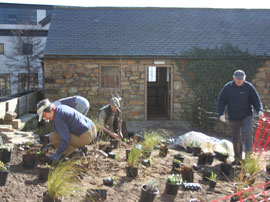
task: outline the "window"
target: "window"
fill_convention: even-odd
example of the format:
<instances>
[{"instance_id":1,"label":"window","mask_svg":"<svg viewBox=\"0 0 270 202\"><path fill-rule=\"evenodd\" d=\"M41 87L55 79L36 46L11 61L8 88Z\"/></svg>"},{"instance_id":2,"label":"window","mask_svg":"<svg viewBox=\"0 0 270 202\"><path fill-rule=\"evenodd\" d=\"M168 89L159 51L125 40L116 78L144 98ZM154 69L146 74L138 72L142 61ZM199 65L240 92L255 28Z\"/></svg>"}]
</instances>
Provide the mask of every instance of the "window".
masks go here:
<instances>
[{"instance_id":1,"label":"window","mask_svg":"<svg viewBox=\"0 0 270 202\"><path fill-rule=\"evenodd\" d=\"M0 96L9 96L10 94L10 75L8 74L0 74Z\"/></svg>"},{"instance_id":2,"label":"window","mask_svg":"<svg viewBox=\"0 0 270 202\"><path fill-rule=\"evenodd\" d=\"M24 43L23 46L23 55L29 55L33 54L33 45L32 44Z\"/></svg>"},{"instance_id":3,"label":"window","mask_svg":"<svg viewBox=\"0 0 270 202\"><path fill-rule=\"evenodd\" d=\"M0 54L4 54L4 44L2 43L0 43Z\"/></svg>"},{"instance_id":4,"label":"window","mask_svg":"<svg viewBox=\"0 0 270 202\"><path fill-rule=\"evenodd\" d=\"M147 81L150 82L157 82L157 68L155 66L151 66L146 70L148 70L147 74L148 76Z\"/></svg>"},{"instance_id":5,"label":"window","mask_svg":"<svg viewBox=\"0 0 270 202\"><path fill-rule=\"evenodd\" d=\"M33 90L38 89L38 74L36 73L31 73L29 76L28 73L21 73L19 74L18 75L18 90L19 92L23 92L29 90ZM29 87L28 89L28 85L29 83Z\"/></svg>"},{"instance_id":6,"label":"window","mask_svg":"<svg viewBox=\"0 0 270 202\"><path fill-rule=\"evenodd\" d=\"M105 66L101 67L101 80L100 78L101 84L101 88L120 88L120 68L118 67L108 66Z\"/></svg>"}]
</instances>

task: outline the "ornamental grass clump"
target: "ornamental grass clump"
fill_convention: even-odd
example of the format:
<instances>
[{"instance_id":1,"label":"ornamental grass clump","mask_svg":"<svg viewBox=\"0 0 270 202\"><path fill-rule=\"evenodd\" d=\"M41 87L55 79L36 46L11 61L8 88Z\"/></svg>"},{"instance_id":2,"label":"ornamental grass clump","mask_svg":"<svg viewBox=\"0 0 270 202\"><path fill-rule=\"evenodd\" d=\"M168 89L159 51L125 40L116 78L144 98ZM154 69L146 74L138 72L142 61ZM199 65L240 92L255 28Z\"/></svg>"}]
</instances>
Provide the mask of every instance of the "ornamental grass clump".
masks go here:
<instances>
[{"instance_id":1,"label":"ornamental grass clump","mask_svg":"<svg viewBox=\"0 0 270 202\"><path fill-rule=\"evenodd\" d=\"M144 135L144 142L142 144L142 149L143 157L145 158L149 158L154 147L160 143L163 138L156 132L152 131L153 132L145 132Z\"/></svg>"}]
</instances>

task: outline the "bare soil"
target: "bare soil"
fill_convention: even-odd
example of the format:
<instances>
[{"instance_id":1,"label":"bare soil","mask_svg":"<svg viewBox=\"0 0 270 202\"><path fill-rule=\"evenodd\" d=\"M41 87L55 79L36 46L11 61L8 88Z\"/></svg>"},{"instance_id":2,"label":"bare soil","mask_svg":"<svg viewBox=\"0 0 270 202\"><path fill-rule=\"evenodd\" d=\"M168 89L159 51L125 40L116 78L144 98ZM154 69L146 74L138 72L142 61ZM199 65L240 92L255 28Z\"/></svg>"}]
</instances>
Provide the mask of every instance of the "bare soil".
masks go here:
<instances>
[{"instance_id":1,"label":"bare soil","mask_svg":"<svg viewBox=\"0 0 270 202\"><path fill-rule=\"evenodd\" d=\"M80 196L71 196L63 199L63 201L68 201L72 202L83 201L87 189L107 189L107 201L112 202L138 202L140 198L142 184L146 184L149 180L154 179L159 183L159 193L154 200L157 202L188 202L194 198L200 199L208 202L222 197L228 195L233 194L233 182L234 174L227 178L220 175L220 170L219 165L221 162L216 159L210 167L219 175L216 188L213 190L209 188L208 182L202 181L202 171L200 170L194 172L194 182L199 183L203 188L199 191L186 191L182 188L179 189L178 193L175 197L165 194L165 180L170 173L171 175L173 155L179 153L179 151L170 149L166 158L159 157L159 150L154 150L151 155L151 158L153 162L153 166L147 167L140 164L138 177L134 179L126 177L126 169L127 163L125 150L133 147L123 142L119 148L112 151L119 155L117 159L106 158L103 156L89 152L87 156L90 165L85 176L82 180L81 189L76 193ZM22 155L26 153L26 151L22 151L15 147L9 164L10 166L10 172L5 186L0 187L0 202L37 202L42 201L43 194L47 189L47 182L42 182L38 180L38 172L36 167L33 169L24 169L22 166ZM185 165L192 165L198 161L198 157L195 157L183 151L180 151L185 157L184 162ZM107 177L113 177L117 180L116 184L111 187L104 186L102 180ZM264 183L265 175L263 172L261 175L257 177L255 184ZM41 145L35 145L34 150L38 151ZM93 147L89 146L89 150Z\"/></svg>"}]
</instances>

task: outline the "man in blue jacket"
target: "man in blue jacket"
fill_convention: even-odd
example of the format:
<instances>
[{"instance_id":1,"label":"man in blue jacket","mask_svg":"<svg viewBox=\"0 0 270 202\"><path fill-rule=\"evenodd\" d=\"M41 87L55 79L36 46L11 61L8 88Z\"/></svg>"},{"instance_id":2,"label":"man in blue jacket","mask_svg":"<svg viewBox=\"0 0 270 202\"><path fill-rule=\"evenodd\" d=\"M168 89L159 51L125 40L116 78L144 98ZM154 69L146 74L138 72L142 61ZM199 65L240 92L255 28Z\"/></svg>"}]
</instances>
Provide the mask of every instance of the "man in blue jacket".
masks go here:
<instances>
[{"instance_id":1,"label":"man in blue jacket","mask_svg":"<svg viewBox=\"0 0 270 202\"><path fill-rule=\"evenodd\" d=\"M264 116L263 107L258 94L254 86L250 83L245 80L246 76L244 71L240 70L236 70L233 75L233 80L225 85L221 91L219 95L218 102L218 110L219 118L222 122L226 122L225 114L224 113L225 107L227 107L229 123L230 125L235 156L235 161L232 163L233 165L238 164L239 166L239 161L242 160L242 138L243 140L246 154L252 152L253 142L253 130L252 126L253 108L258 112L260 118Z\"/></svg>"},{"instance_id":2,"label":"man in blue jacket","mask_svg":"<svg viewBox=\"0 0 270 202\"><path fill-rule=\"evenodd\" d=\"M53 160L59 161L62 155L68 156L74 152L78 148L83 147L88 144L89 144L95 139L97 134L95 126L93 122L88 118L74 109L66 105L62 105L56 106L47 99L40 101L37 105L37 113L39 117L39 122L43 119L47 120L52 121L55 132L50 133L50 143L57 148L56 153L50 157L52 161Z\"/></svg>"}]
</instances>

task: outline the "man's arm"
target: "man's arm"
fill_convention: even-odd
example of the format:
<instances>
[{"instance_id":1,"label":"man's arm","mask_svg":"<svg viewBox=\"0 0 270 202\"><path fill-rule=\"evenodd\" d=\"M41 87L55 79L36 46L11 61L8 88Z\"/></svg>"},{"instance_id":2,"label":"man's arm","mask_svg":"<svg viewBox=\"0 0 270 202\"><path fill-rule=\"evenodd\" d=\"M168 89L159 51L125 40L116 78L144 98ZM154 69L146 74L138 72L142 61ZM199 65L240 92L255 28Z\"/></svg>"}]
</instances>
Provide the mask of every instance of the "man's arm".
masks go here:
<instances>
[{"instance_id":1,"label":"man's arm","mask_svg":"<svg viewBox=\"0 0 270 202\"><path fill-rule=\"evenodd\" d=\"M251 103L256 111L257 111L258 114L260 112L258 111L263 111L263 107L259 96L254 86L252 84L251 86L250 95Z\"/></svg>"},{"instance_id":2,"label":"man's arm","mask_svg":"<svg viewBox=\"0 0 270 202\"><path fill-rule=\"evenodd\" d=\"M104 122L106 115L106 113L102 110L99 115L99 122L101 125L101 127L100 127L105 133L109 134L112 138L116 139L120 137L115 133L114 133L110 130L105 127Z\"/></svg>"},{"instance_id":3,"label":"man's arm","mask_svg":"<svg viewBox=\"0 0 270 202\"><path fill-rule=\"evenodd\" d=\"M218 100L218 104L217 102L218 106L218 111L219 117L223 115L224 115L225 107L227 104L226 91L225 86L224 86L219 95Z\"/></svg>"}]
</instances>

